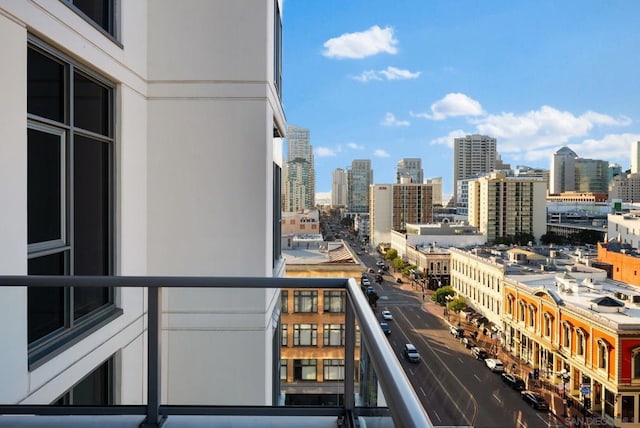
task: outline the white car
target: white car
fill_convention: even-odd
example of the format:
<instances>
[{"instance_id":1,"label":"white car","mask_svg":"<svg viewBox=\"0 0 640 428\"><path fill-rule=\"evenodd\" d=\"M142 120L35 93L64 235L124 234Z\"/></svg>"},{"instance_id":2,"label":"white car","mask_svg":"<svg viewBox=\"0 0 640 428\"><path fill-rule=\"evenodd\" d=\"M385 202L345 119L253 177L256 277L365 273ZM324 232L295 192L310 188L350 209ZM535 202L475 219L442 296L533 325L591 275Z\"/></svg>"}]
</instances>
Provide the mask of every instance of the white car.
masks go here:
<instances>
[{"instance_id":1,"label":"white car","mask_svg":"<svg viewBox=\"0 0 640 428\"><path fill-rule=\"evenodd\" d=\"M492 372L496 372L500 373L504 371L504 366L502 362L498 359L488 358L484 360L486 365Z\"/></svg>"},{"instance_id":2,"label":"white car","mask_svg":"<svg viewBox=\"0 0 640 428\"><path fill-rule=\"evenodd\" d=\"M391 320L394 318L389 310L383 310L382 312L382 316L384 320Z\"/></svg>"}]
</instances>

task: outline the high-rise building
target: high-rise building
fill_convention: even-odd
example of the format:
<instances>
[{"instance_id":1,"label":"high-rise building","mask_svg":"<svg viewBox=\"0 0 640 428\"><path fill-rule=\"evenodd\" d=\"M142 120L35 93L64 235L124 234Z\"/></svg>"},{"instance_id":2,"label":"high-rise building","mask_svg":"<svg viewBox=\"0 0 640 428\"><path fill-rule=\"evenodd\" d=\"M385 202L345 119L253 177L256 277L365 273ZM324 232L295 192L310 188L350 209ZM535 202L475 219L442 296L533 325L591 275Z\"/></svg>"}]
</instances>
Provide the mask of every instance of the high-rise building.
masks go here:
<instances>
[{"instance_id":1,"label":"high-rise building","mask_svg":"<svg viewBox=\"0 0 640 428\"><path fill-rule=\"evenodd\" d=\"M495 168L498 157L496 145L496 139L483 135L474 134L463 137L454 139L454 166L453 183L454 199L457 199L457 182L461 180L475 178L480 175L492 172Z\"/></svg>"},{"instance_id":2,"label":"high-rise building","mask_svg":"<svg viewBox=\"0 0 640 428\"><path fill-rule=\"evenodd\" d=\"M436 177L430 178L425 180L424 183L432 186L433 204L435 206L441 206L443 202L442 189L442 177Z\"/></svg>"},{"instance_id":3,"label":"high-rise building","mask_svg":"<svg viewBox=\"0 0 640 428\"><path fill-rule=\"evenodd\" d=\"M285 264L279 250L281 140L277 136L285 134L286 120L281 103L281 24L278 1L248 0L190 1L188 8L173 1L130 2L114 1L26 1L0 2L0 31L4 55L0 107L2 229L0 243L0 275L97 276L226 277L230 276L283 277ZM146 392L147 378L148 296L146 288L24 287L0 287L0 319L2 334L0 403L7 404L150 404ZM277 401L278 378L273 376L279 350L279 302L277 289L198 289L183 287L161 289L162 401L170 404L270 405ZM251 52L232 56L228 52Z\"/></svg>"},{"instance_id":4,"label":"high-rise building","mask_svg":"<svg viewBox=\"0 0 640 428\"><path fill-rule=\"evenodd\" d=\"M431 184L407 183L398 184L376 184L370 186L370 239L373 245L391 242L391 230L404 231L407 224L424 224L433 222L433 207L432 188Z\"/></svg>"},{"instance_id":5,"label":"high-rise building","mask_svg":"<svg viewBox=\"0 0 640 428\"><path fill-rule=\"evenodd\" d=\"M373 182L373 173L370 160L359 159L352 161L352 166L347 170L348 193L348 198L347 203L349 212L354 213L369 213L369 187Z\"/></svg>"},{"instance_id":6,"label":"high-rise building","mask_svg":"<svg viewBox=\"0 0 640 428\"><path fill-rule=\"evenodd\" d=\"M631 144L631 173L640 173L640 141L636 141Z\"/></svg>"},{"instance_id":7,"label":"high-rise building","mask_svg":"<svg viewBox=\"0 0 640 428\"><path fill-rule=\"evenodd\" d=\"M546 184L543 180L536 178L523 178L507 177L503 174L494 173L474 180L470 180L468 184L468 218L471 225L479 228L489 243L495 242L496 238L506 238L526 234L532 234L537 241L546 231Z\"/></svg>"},{"instance_id":8,"label":"high-rise building","mask_svg":"<svg viewBox=\"0 0 640 428\"><path fill-rule=\"evenodd\" d=\"M315 207L315 174L313 148L310 142L310 133L309 129L289 125L287 131L286 139L287 149L287 163L289 164L283 181L285 185L283 191L284 205L285 211L295 211L303 209L309 209Z\"/></svg>"},{"instance_id":9,"label":"high-rise building","mask_svg":"<svg viewBox=\"0 0 640 428\"><path fill-rule=\"evenodd\" d=\"M576 158L575 161L575 190L579 192L608 193L609 171L609 165L608 161L592 159Z\"/></svg>"},{"instance_id":10,"label":"high-rise building","mask_svg":"<svg viewBox=\"0 0 640 428\"><path fill-rule=\"evenodd\" d=\"M555 153L552 158L550 171L549 194L558 194L569 191L575 191L576 178L575 159L578 157L575 152L565 145Z\"/></svg>"},{"instance_id":11,"label":"high-rise building","mask_svg":"<svg viewBox=\"0 0 640 428\"><path fill-rule=\"evenodd\" d=\"M423 183L424 179L424 173L422 167L421 158L405 158L400 160L397 164L396 175L396 183L401 183L403 178L409 178L411 183Z\"/></svg>"},{"instance_id":12,"label":"high-rise building","mask_svg":"<svg viewBox=\"0 0 640 428\"><path fill-rule=\"evenodd\" d=\"M619 199L624 202L636 202L640 201L640 173L632 173L630 174L623 174L615 176L613 178L609 185L608 197L610 201L615 199Z\"/></svg>"},{"instance_id":13,"label":"high-rise building","mask_svg":"<svg viewBox=\"0 0 640 428\"><path fill-rule=\"evenodd\" d=\"M346 206L347 202L348 189L347 174L345 170L341 168L338 168L333 171L332 178L332 185L331 204L333 207Z\"/></svg>"}]
</instances>

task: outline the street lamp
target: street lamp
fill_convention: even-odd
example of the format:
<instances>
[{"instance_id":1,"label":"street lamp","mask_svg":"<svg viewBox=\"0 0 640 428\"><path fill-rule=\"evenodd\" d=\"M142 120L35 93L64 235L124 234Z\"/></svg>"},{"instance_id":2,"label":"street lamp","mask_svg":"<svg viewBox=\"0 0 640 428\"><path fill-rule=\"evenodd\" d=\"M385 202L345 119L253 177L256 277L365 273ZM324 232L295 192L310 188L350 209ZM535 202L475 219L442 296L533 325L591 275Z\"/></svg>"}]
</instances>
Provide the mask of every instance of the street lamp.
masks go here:
<instances>
[{"instance_id":1,"label":"street lamp","mask_svg":"<svg viewBox=\"0 0 640 428\"><path fill-rule=\"evenodd\" d=\"M563 401L563 417L567 417L568 416L567 411L567 397L566 390L568 383L570 379L570 373L568 373L566 369L563 368L558 374L558 376L562 379Z\"/></svg>"}]
</instances>

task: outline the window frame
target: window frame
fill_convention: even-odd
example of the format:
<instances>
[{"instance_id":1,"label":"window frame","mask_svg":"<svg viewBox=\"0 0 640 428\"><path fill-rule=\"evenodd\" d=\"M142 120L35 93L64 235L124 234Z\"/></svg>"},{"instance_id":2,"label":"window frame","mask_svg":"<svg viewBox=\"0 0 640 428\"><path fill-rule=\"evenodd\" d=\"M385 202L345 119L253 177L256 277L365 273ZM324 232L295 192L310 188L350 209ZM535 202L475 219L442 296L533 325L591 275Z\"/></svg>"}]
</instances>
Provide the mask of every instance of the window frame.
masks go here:
<instances>
[{"instance_id":1,"label":"window frame","mask_svg":"<svg viewBox=\"0 0 640 428\"><path fill-rule=\"evenodd\" d=\"M345 377L345 368L344 359L323 359L323 381L344 381ZM337 373L337 377L335 377L330 373Z\"/></svg>"},{"instance_id":2,"label":"window frame","mask_svg":"<svg viewBox=\"0 0 640 428\"><path fill-rule=\"evenodd\" d=\"M124 47L120 41L120 32L118 16L120 10L119 3L120 0L102 0L107 6L107 28L105 28L82 10L74 4L74 0L60 0L62 4L63 4L79 16L95 29L107 38L120 47Z\"/></svg>"},{"instance_id":3,"label":"window frame","mask_svg":"<svg viewBox=\"0 0 640 428\"><path fill-rule=\"evenodd\" d=\"M294 290L294 313L318 313L318 290ZM311 299L310 306L311 304L311 310L302 310L306 305L304 304L307 299Z\"/></svg>"},{"instance_id":4,"label":"window frame","mask_svg":"<svg viewBox=\"0 0 640 428\"><path fill-rule=\"evenodd\" d=\"M73 275L76 269L74 258L76 243L74 239L75 228L74 211L79 203L74 194L74 160L79 160L74 152L74 138L92 139L92 143L109 146L97 146L99 152L104 150L106 163L103 200L105 216L104 268L109 276L115 273L115 249L117 244L115 230L115 194L116 184L115 161L117 157L115 134L115 116L116 84L101 76L29 33L26 49L62 65L62 118L58 121L26 111L27 129L56 136L60 139L61 151L60 176L61 202L60 207L61 229L60 238L39 242L27 243L27 260L34 260L43 257L59 254L62 259L62 275ZM103 302L85 314L76 314L78 306L74 305L74 288L64 286L62 290L63 302L62 325L47 332L28 343L28 370L33 370L122 314L122 309L116 306L118 290L100 288L107 298L98 298ZM98 112L106 125L101 134L75 126L74 119L75 78L76 74L106 90L105 109Z\"/></svg>"},{"instance_id":5,"label":"window frame","mask_svg":"<svg viewBox=\"0 0 640 428\"><path fill-rule=\"evenodd\" d=\"M317 346L317 332L318 328L316 323L294 323L293 342L293 347L310 347ZM306 335L309 334L309 339L307 344ZM305 339L304 341L301 339Z\"/></svg>"},{"instance_id":6,"label":"window frame","mask_svg":"<svg viewBox=\"0 0 640 428\"><path fill-rule=\"evenodd\" d=\"M346 305L346 293L342 290L324 290L323 295L323 311L326 313L345 313ZM338 300L338 310L334 310L335 300Z\"/></svg>"},{"instance_id":7,"label":"window frame","mask_svg":"<svg viewBox=\"0 0 640 428\"><path fill-rule=\"evenodd\" d=\"M332 324L328 323L323 325L323 347L345 347L345 325L343 324L334 323ZM335 341L336 333L338 336L338 343L334 343Z\"/></svg>"}]
</instances>

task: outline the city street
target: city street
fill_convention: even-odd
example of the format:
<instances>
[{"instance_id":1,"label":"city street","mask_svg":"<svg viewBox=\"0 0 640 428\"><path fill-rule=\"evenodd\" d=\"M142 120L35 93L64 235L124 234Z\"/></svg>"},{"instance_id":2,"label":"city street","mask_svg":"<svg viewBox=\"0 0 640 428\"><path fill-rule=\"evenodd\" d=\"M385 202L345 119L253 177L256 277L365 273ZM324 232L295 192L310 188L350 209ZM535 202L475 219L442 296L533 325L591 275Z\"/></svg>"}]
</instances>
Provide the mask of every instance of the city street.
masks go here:
<instances>
[{"instance_id":1,"label":"city street","mask_svg":"<svg viewBox=\"0 0 640 428\"><path fill-rule=\"evenodd\" d=\"M388 338L432 421L437 426L512 427L543 427L564 426L549 412L534 410L521 400L519 392L513 390L503 383L500 375L490 371L481 360L476 360L460 341L449 334L449 325L435 312L443 310L430 301L429 295L423 303L421 291L412 289L410 283L396 284L394 276L386 271L382 285L371 281L379 297L376 314L382 321L381 311L387 309L393 313L392 332ZM421 363L410 363L401 355L405 343L413 343L421 354ZM360 256L367 266L376 269L375 262L380 259L370 255ZM368 274L374 280L375 274Z\"/></svg>"}]
</instances>

